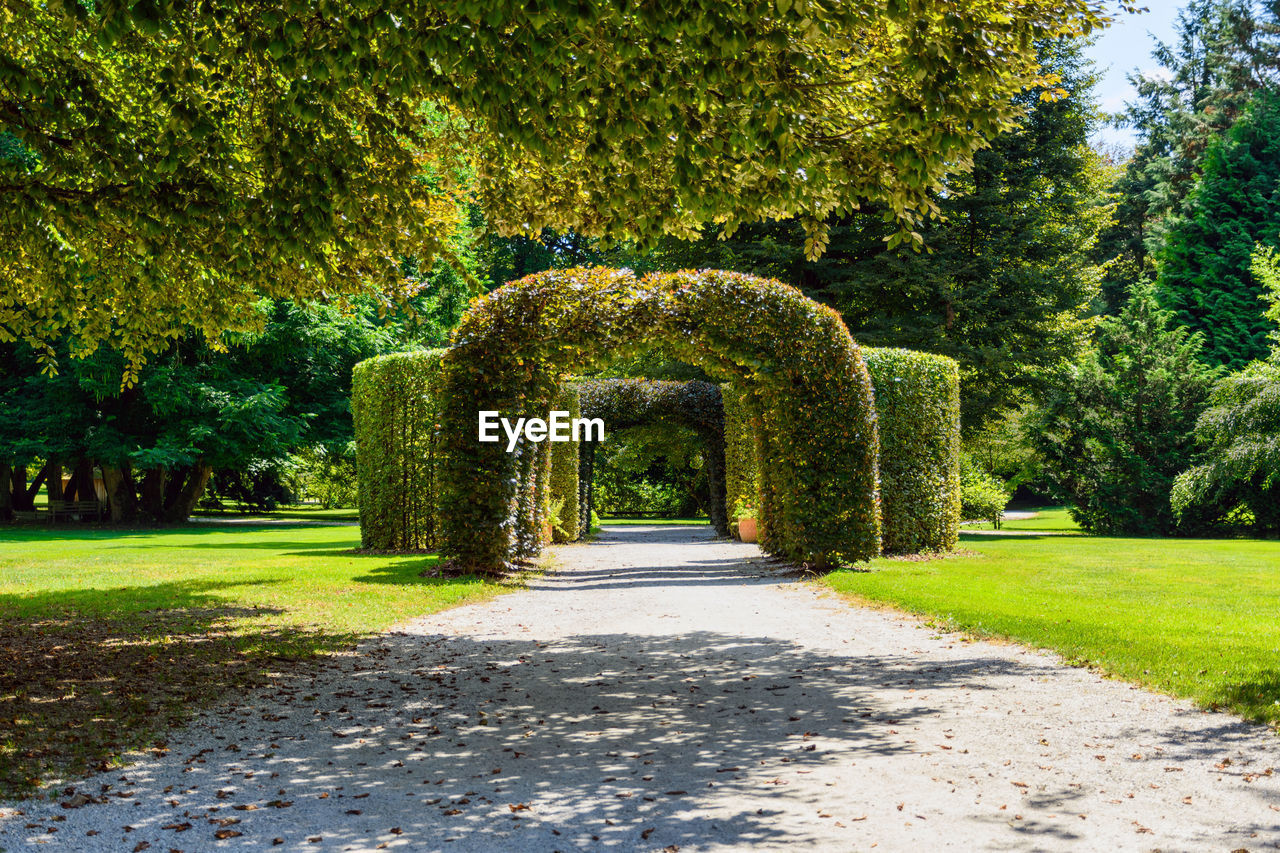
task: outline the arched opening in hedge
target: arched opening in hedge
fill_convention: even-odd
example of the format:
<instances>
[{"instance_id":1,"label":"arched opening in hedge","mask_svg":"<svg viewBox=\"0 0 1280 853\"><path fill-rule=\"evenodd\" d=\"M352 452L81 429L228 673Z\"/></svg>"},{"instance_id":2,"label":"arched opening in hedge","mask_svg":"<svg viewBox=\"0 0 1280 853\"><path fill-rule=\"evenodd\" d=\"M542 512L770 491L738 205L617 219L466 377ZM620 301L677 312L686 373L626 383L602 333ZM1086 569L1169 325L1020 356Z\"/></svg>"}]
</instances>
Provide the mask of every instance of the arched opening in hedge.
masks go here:
<instances>
[{"instance_id":1,"label":"arched opening in hedge","mask_svg":"<svg viewBox=\"0 0 1280 853\"><path fill-rule=\"evenodd\" d=\"M709 496L708 516L711 524L722 537L730 534L725 495L725 424L721 390L717 385L702 381L673 381L616 378L578 382L582 418L601 418L611 432L660 422L694 430L704 444ZM594 469L595 443L582 442L579 469L588 488L585 503L588 519L594 507L594 496L590 488Z\"/></svg>"},{"instance_id":2,"label":"arched opening in hedge","mask_svg":"<svg viewBox=\"0 0 1280 853\"><path fill-rule=\"evenodd\" d=\"M550 477L550 442L535 445L520 441L510 454L502 444L477 441L478 412L496 410L509 419L547 416L566 377L587 372L615 357L655 343L741 388L758 406L758 457L769 461L761 482L760 543L765 552L820 568L871 558L881 551L877 481L878 439L873 388L860 351L837 312L780 283L741 274L713 271L656 274L638 280L630 271L595 268L544 272L513 282L477 301L465 315L442 362L441 427L443 552L463 570L493 573L537 552L544 541L546 484Z\"/></svg>"}]
</instances>

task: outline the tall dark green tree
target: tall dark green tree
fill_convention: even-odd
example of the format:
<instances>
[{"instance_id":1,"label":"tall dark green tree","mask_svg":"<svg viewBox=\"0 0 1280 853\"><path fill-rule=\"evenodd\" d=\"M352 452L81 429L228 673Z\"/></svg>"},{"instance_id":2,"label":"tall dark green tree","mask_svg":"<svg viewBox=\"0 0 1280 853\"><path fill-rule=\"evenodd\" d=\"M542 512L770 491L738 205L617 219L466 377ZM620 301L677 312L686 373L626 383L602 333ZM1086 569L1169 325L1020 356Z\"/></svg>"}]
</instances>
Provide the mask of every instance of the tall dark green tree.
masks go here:
<instances>
[{"instance_id":1,"label":"tall dark green tree","mask_svg":"<svg viewBox=\"0 0 1280 853\"><path fill-rule=\"evenodd\" d=\"M1159 306L1150 283L1135 285L1119 316L1103 318L1098 328L1097 349L1059 377L1027 424L1027 435L1042 461L1042 473L1050 482L1059 497L1071 505L1071 514L1083 528L1094 533L1156 535L1194 530L1198 519L1187 515L1179 523L1170 507L1170 494L1174 478L1192 462L1195 445L1194 427L1220 371L1200 362L1201 337L1171 324L1170 314Z\"/></svg>"},{"instance_id":2,"label":"tall dark green tree","mask_svg":"<svg viewBox=\"0 0 1280 853\"><path fill-rule=\"evenodd\" d=\"M1267 337L1272 328L1264 316L1264 288L1251 272L1251 259L1256 245L1280 246L1280 90L1259 89L1245 112L1224 135L1212 142L1206 154L1201 175L1180 216L1173 219L1159 257L1158 295L1162 303L1173 311L1176 322L1203 333L1205 340L1204 359L1234 370L1268 354Z\"/></svg>"},{"instance_id":3,"label":"tall dark green tree","mask_svg":"<svg viewBox=\"0 0 1280 853\"><path fill-rule=\"evenodd\" d=\"M1153 256L1163 244L1171 218L1178 213L1191 190L1211 141L1228 129L1244 109L1253 92L1273 81L1280 70L1276 0L1260 4L1249 0L1192 0L1178 15L1173 42L1158 42L1152 52L1160 70L1131 76L1139 96L1127 106L1120 120L1137 132L1137 145L1112 187L1117 199L1114 220L1100 238L1096 257L1107 263L1103 284L1104 303L1112 313L1119 309L1132 282L1155 273Z\"/></svg>"},{"instance_id":4,"label":"tall dark green tree","mask_svg":"<svg viewBox=\"0 0 1280 853\"><path fill-rule=\"evenodd\" d=\"M1254 274L1265 284L1270 305L1267 315L1273 327L1273 348L1269 360L1255 362L1238 372L1225 377L1214 390L1210 407L1201 415L1195 430L1203 452L1197 465L1182 473L1175 482L1172 497L1175 513L1201 512L1214 507L1228 511L1241 506L1246 507L1255 534L1280 535L1280 328L1280 260L1274 252L1262 252L1254 257Z\"/></svg>"},{"instance_id":5,"label":"tall dark green tree","mask_svg":"<svg viewBox=\"0 0 1280 853\"><path fill-rule=\"evenodd\" d=\"M1093 75L1076 40L1041 44L1041 61L1061 78L1062 97L1036 89L1019 96L1026 115L1020 129L994 137L989 148L976 154L973 173L950 176L946 191L935 198L943 217L921 231L927 252L886 245L894 229L875 209L832 222L828 249L818 261L805 260L803 230L793 221L745 227L724 241L711 234L694 244L669 244L659 261L663 267L718 267L777 277L841 311L856 339L869 345L905 347L948 355L961 362L965 424L974 427L1041 386L1048 375L1077 355L1087 341L1090 327L1087 314L1101 274L1088 255L1107 214L1103 191L1110 178L1101 159L1087 144L1096 113L1092 97Z\"/></svg>"}]
</instances>

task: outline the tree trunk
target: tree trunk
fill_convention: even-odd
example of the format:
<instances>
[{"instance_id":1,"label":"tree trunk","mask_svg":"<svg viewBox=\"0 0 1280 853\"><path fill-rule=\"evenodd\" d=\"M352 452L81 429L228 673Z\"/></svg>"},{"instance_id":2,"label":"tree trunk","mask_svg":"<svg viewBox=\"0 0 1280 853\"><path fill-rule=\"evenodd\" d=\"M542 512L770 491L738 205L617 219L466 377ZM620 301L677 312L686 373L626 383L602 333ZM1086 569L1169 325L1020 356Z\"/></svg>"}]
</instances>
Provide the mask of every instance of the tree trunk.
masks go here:
<instances>
[{"instance_id":1,"label":"tree trunk","mask_svg":"<svg viewBox=\"0 0 1280 853\"><path fill-rule=\"evenodd\" d=\"M9 520L13 518L12 499L12 466L6 462L0 462L0 520Z\"/></svg>"},{"instance_id":2,"label":"tree trunk","mask_svg":"<svg viewBox=\"0 0 1280 853\"><path fill-rule=\"evenodd\" d=\"M15 468L14 479L15 487L14 508L18 510L34 511L34 501L35 497L46 478L49 466L44 466L30 485L25 487L21 484L25 481L26 471L25 467ZM20 494L22 499L20 506L18 498Z\"/></svg>"},{"instance_id":3,"label":"tree trunk","mask_svg":"<svg viewBox=\"0 0 1280 853\"><path fill-rule=\"evenodd\" d=\"M102 469L111 521L116 523L136 521L138 507L133 483L129 473L127 462L120 469L103 464Z\"/></svg>"},{"instance_id":4,"label":"tree trunk","mask_svg":"<svg viewBox=\"0 0 1280 853\"><path fill-rule=\"evenodd\" d=\"M161 520L164 513L164 498L167 469L162 466L145 470L141 485L141 509L154 520Z\"/></svg>"},{"instance_id":5,"label":"tree trunk","mask_svg":"<svg viewBox=\"0 0 1280 853\"><path fill-rule=\"evenodd\" d=\"M97 500L96 490L94 486L93 467L93 460L86 456L82 456L78 458L70 480L64 492L64 501L90 501Z\"/></svg>"},{"instance_id":6,"label":"tree trunk","mask_svg":"<svg viewBox=\"0 0 1280 853\"><path fill-rule=\"evenodd\" d=\"M168 521L169 509L178 501L188 479L194 468L187 466L183 466L170 471L164 487L162 500L163 506L162 515Z\"/></svg>"},{"instance_id":7,"label":"tree trunk","mask_svg":"<svg viewBox=\"0 0 1280 853\"><path fill-rule=\"evenodd\" d=\"M47 494L49 502L65 500L62 479L63 467L59 456L51 454L48 459L45 468Z\"/></svg>"},{"instance_id":8,"label":"tree trunk","mask_svg":"<svg viewBox=\"0 0 1280 853\"><path fill-rule=\"evenodd\" d=\"M191 514L209 482L213 469L211 465L199 461L194 465L175 493L173 499L165 506L164 521L178 522L187 520Z\"/></svg>"},{"instance_id":9,"label":"tree trunk","mask_svg":"<svg viewBox=\"0 0 1280 853\"><path fill-rule=\"evenodd\" d=\"M26 488L26 466L18 465L11 469L9 480L5 487L11 490L11 508L15 511L29 511L31 507L28 502Z\"/></svg>"}]
</instances>

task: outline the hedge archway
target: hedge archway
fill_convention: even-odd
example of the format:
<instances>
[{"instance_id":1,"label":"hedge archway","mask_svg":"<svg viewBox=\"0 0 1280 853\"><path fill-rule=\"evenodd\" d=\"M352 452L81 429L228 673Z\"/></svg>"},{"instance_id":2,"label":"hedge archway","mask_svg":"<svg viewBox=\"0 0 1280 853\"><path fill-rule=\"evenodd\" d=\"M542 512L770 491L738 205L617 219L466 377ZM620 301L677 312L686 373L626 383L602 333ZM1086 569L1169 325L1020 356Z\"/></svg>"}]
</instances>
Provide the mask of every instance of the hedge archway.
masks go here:
<instances>
[{"instance_id":1,"label":"hedge archway","mask_svg":"<svg viewBox=\"0 0 1280 853\"><path fill-rule=\"evenodd\" d=\"M478 412L495 409L508 418L547 416L563 377L587 371L620 354L660 341L676 354L750 391L761 408L761 438L769 464L761 510L760 546L768 553L821 568L871 558L881 551L877 483L878 437L872 387L860 350L837 313L784 284L743 274L713 271L656 274L638 280L630 271L595 268L547 271L511 283L476 301L465 315L444 358L440 441L446 468L442 492L443 552L463 570L497 573L540 548L538 502L521 499L536 490L542 451L522 443L510 454L502 445L477 441Z\"/></svg>"},{"instance_id":2,"label":"hedge archway","mask_svg":"<svg viewBox=\"0 0 1280 853\"><path fill-rule=\"evenodd\" d=\"M611 431L662 422L686 427L693 430L705 442L710 504L709 519L719 535L729 536L729 528L725 502L725 420L720 388L714 384L702 381L670 381L624 378L613 378L578 382L582 417L601 418ZM584 442L581 449L588 463L584 466L589 473L593 468L594 444ZM587 513L594 509L592 500L587 500Z\"/></svg>"}]
</instances>

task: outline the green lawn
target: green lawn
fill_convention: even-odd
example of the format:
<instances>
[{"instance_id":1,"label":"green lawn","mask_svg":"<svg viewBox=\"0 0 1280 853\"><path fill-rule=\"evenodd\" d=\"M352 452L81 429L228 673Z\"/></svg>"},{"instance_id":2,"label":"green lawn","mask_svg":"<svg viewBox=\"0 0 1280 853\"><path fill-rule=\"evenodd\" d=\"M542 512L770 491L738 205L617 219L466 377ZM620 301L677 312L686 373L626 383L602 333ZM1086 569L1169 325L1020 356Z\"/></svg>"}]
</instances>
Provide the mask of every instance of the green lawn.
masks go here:
<instances>
[{"instance_id":1,"label":"green lawn","mask_svg":"<svg viewBox=\"0 0 1280 853\"><path fill-rule=\"evenodd\" d=\"M124 750L153 745L168 727L219 698L262 681L268 671L286 678L297 661L342 648L408 618L497 593L502 587L472 579L440 579L420 576L437 563L433 555L354 555L360 532L352 526L226 526L204 523L169 529L123 531L0 526L0 796L29 792L38 780L105 768Z\"/></svg>"},{"instance_id":2,"label":"green lawn","mask_svg":"<svg viewBox=\"0 0 1280 853\"><path fill-rule=\"evenodd\" d=\"M1228 708L1255 720L1280 721L1280 541L1126 539L1073 535L961 534L963 554L925 561L875 560L868 571L837 571L819 582L856 599L883 602L933 618L940 626L986 636L998 636L1057 651L1068 660L1213 707ZM1050 514L1042 520L1046 532L1059 530L1063 521Z\"/></svg>"},{"instance_id":3,"label":"green lawn","mask_svg":"<svg viewBox=\"0 0 1280 853\"><path fill-rule=\"evenodd\" d=\"M1002 530L1025 530L1049 532L1063 532L1080 533L1080 527L1071 517L1066 507L1044 507L1035 509L1036 515L1029 519L1014 519L1006 520L1002 525Z\"/></svg>"}]
</instances>

